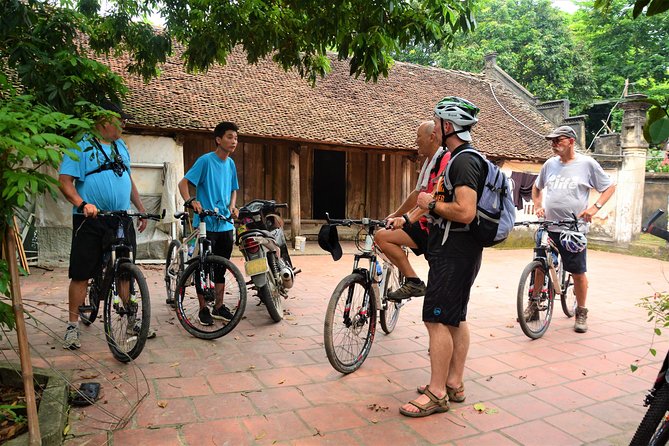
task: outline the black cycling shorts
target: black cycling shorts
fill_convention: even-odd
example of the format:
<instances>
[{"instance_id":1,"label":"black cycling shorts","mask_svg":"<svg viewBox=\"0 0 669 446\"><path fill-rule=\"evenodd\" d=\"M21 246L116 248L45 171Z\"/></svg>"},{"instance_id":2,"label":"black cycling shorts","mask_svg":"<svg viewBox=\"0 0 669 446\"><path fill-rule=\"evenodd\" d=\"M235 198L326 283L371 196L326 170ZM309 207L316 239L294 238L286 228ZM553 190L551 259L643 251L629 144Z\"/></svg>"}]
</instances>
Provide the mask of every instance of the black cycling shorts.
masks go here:
<instances>
[{"instance_id":1,"label":"black cycling shorts","mask_svg":"<svg viewBox=\"0 0 669 446\"><path fill-rule=\"evenodd\" d=\"M476 257L457 257L431 256L429 260L429 268L427 290L424 299L422 321L427 322L436 322L451 326L458 327L461 321L466 321L467 307L472 286L481 266L482 252Z\"/></svg>"},{"instance_id":2,"label":"black cycling shorts","mask_svg":"<svg viewBox=\"0 0 669 446\"><path fill-rule=\"evenodd\" d=\"M207 231L207 239L212 242L212 253L215 255L230 259L234 243L234 230L228 230L230 231L216 232ZM225 283L225 271L220 271L217 269L214 273L214 283Z\"/></svg>"},{"instance_id":3,"label":"black cycling shorts","mask_svg":"<svg viewBox=\"0 0 669 446\"><path fill-rule=\"evenodd\" d=\"M421 228L420 223L417 221L401 229L408 234L415 244L416 244L417 248L411 248L415 255L419 256L425 253L427 247L428 233L425 229Z\"/></svg>"},{"instance_id":4,"label":"black cycling shorts","mask_svg":"<svg viewBox=\"0 0 669 446\"><path fill-rule=\"evenodd\" d=\"M565 270L573 274L587 273L587 246L581 253L573 253L565 249L560 242L560 232L555 232L549 231L549 236L557 247L559 251Z\"/></svg>"},{"instance_id":5,"label":"black cycling shorts","mask_svg":"<svg viewBox=\"0 0 669 446\"><path fill-rule=\"evenodd\" d=\"M119 223L123 224L126 240L133 248L134 255L136 243L136 236L132 218L108 217L86 218L80 214L73 214L72 242L71 247L69 271L68 275L70 279L77 281L92 279L101 266L103 252L110 248L115 238Z\"/></svg>"}]
</instances>

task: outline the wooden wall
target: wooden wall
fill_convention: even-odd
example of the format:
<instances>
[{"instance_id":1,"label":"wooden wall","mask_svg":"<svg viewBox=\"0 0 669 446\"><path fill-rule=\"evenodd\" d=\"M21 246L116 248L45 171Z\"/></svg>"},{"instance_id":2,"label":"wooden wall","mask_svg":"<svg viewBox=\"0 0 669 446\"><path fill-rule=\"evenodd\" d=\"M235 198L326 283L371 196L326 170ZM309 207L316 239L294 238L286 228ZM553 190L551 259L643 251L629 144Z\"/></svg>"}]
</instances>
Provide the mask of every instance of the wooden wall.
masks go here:
<instances>
[{"instance_id":1,"label":"wooden wall","mask_svg":"<svg viewBox=\"0 0 669 446\"><path fill-rule=\"evenodd\" d=\"M279 202L290 202L290 150L298 150L300 157L300 184L301 218L305 220L313 219L313 167L314 149L307 146L298 147L294 143L272 144L241 141L232 157L237 167L240 187L237 204L241 205L255 198L273 199ZM383 218L396 209L415 185L419 165L400 155L369 153L357 150L332 149L346 151L346 207L347 217L354 218L368 217L375 218ZM184 136L184 171L188 170L199 156L213 149L213 138L207 135L194 134ZM289 212L281 213L287 218Z\"/></svg>"}]
</instances>

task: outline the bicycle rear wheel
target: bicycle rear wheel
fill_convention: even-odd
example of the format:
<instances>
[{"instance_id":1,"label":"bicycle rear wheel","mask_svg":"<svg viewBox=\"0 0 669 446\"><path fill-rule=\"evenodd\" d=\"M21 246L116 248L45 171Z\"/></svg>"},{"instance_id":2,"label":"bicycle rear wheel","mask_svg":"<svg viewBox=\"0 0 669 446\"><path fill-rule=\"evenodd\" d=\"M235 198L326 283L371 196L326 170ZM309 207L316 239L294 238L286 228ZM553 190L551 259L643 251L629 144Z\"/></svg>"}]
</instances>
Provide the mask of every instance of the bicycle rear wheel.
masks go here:
<instances>
[{"instance_id":1,"label":"bicycle rear wheel","mask_svg":"<svg viewBox=\"0 0 669 446\"><path fill-rule=\"evenodd\" d=\"M241 320L246 307L247 293L245 281L240 271L234 264L224 257L209 255L201 266L201 258L194 258L179 278L176 290L176 309L178 320L187 332L196 337L203 339L214 339L224 336L234 329ZM215 271L219 274L224 274L225 286L223 299L222 303L229 312L229 318L215 318L212 325L203 325L199 319L200 305L198 295L202 297L211 315L215 307L216 295L215 287L207 287L207 283L213 284L213 276Z\"/></svg>"},{"instance_id":2,"label":"bicycle rear wheel","mask_svg":"<svg viewBox=\"0 0 669 446\"><path fill-rule=\"evenodd\" d=\"M150 324L150 297L146 280L138 267L131 263L124 263L119 265L115 275L112 279L113 283L105 290L104 322L105 332L108 345L115 359L121 362L127 362L137 358L143 349L148 335ZM115 289L116 293L111 292Z\"/></svg>"},{"instance_id":3,"label":"bicycle rear wheel","mask_svg":"<svg viewBox=\"0 0 669 446\"><path fill-rule=\"evenodd\" d=\"M666 444L668 437L666 418L669 407L669 385L663 384L657 391L649 407L631 441L630 446L662 445Z\"/></svg>"},{"instance_id":4,"label":"bicycle rear wheel","mask_svg":"<svg viewBox=\"0 0 669 446\"><path fill-rule=\"evenodd\" d=\"M560 264L561 271L560 278L562 286L561 304L564 314L569 318L574 316L577 303L574 291L574 284L572 275L564 269L564 265Z\"/></svg>"},{"instance_id":5,"label":"bicycle rear wheel","mask_svg":"<svg viewBox=\"0 0 669 446\"><path fill-rule=\"evenodd\" d=\"M387 297L388 293L397 290L405 279L397 267L391 264L388 269L383 294L382 302L383 306L380 310L380 324L382 329L386 334L390 334L394 329L397 323L402 305L396 301L388 300Z\"/></svg>"},{"instance_id":6,"label":"bicycle rear wheel","mask_svg":"<svg viewBox=\"0 0 669 446\"><path fill-rule=\"evenodd\" d=\"M518 321L524 334L532 339L539 339L547 330L551 320L553 307L554 293L553 286L549 275L540 261L533 261L526 266L521 275L518 288L517 299L517 307ZM535 276L537 275L545 277L543 283L535 284ZM540 288L538 293L534 291L536 287Z\"/></svg>"},{"instance_id":7,"label":"bicycle rear wheel","mask_svg":"<svg viewBox=\"0 0 669 446\"><path fill-rule=\"evenodd\" d=\"M324 337L326 354L331 364L337 371L347 374L355 371L362 365L370 351L374 337L376 325L376 302L373 290L362 274L351 274L343 279L336 287L330 299L326 314L324 328Z\"/></svg>"},{"instance_id":8,"label":"bicycle rear wheel","mask_svg":"<svg viewBox=\"0 0 669 446\"><path fill-rule=\"evenodd\" d=\"M175 292L178 279L184 268L180 252L181 243L177 240L172 240L168 248L166 257L165 274L164 278L166 289L166 303L172 305L175 303Z\"/></svg>"}]
</instances>

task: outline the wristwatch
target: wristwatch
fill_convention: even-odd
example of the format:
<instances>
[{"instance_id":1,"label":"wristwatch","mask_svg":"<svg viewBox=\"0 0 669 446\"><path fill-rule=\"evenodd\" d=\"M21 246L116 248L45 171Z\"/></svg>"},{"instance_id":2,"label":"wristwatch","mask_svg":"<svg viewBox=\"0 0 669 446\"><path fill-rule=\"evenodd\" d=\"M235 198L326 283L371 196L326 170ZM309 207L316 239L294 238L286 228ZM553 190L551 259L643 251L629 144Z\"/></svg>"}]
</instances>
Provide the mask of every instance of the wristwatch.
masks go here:
<instances>
[{"instance_id":1,"label":"wristwatch","mask_svg":"<svg viewBox=\"0 0 669 446\"><path fill-rule=\"evenodd\" d=\"M435 208L437 202L438 201L434 200L429 203L428 203L427 207L429 212L433 212Z\"/></svg>"},{"instance_id":2,"label":"wristwatch","mask_svg":"<svg viewBox=\"0 0 669 446\"><path fill-rule=\"evenodd\" d=\"M595 202L594 205L598 210L602 208L604 206L602 205L597 202Z\"/></svg>"}]
</instances>

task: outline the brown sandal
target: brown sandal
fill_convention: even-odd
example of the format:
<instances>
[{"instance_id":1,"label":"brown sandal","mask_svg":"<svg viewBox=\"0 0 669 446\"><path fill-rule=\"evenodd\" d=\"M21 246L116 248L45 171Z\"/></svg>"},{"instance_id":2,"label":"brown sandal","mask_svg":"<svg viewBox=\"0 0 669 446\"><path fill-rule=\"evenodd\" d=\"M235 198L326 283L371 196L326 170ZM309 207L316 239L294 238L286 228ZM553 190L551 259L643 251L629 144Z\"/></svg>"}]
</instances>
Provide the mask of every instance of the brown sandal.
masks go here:
<instances>
[{"instance_id":1,"label":"brown sandal","mask_svg":"<svg viewBox=\"0 0 669 446\"><path fill-rule=\"evenodd\" d=\"M426 404L417 403L416 401L410 401L409 403L420 410L417 412L410 412L401 407L400 406L399 412L405 416L415 418L425 417L437 413L443 413L448 411L450 407L448 394L442 398L438 398L429 390L429 386L425 386L423 395L429 396L430 402Z\"/></svg>"},{"instance_id":2,"label":"brown sandal","mask_svg":"<svg viewBox=\"0 0 669 446\"><path fill-rule=\"evenodd\" d=\"M460 403L465 401L466 397L464 393L464 383L460 387L456 388L448 386L446 387L448 398L449 396L449 401ZM428 386L420 386L416 389L419 394L424 394L425 388Z\"/></svg>"}]
</instances>

